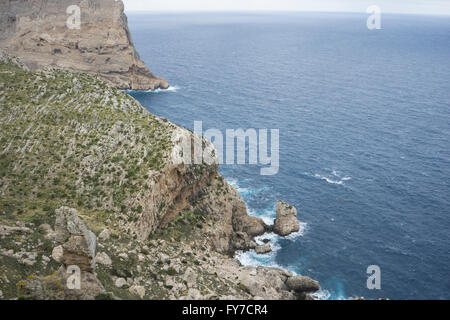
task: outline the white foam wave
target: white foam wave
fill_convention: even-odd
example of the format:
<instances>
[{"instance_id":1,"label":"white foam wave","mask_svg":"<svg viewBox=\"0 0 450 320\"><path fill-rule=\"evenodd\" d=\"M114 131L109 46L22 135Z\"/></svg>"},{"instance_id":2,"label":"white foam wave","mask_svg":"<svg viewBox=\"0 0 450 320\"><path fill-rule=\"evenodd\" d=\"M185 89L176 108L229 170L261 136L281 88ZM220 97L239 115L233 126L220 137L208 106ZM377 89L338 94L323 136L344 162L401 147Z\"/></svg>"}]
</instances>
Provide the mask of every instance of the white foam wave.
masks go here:
<instances>
[{"instance_id":1,"label":"white foam wave","mask_svg":"<svg viewBox=\"0 0 450 320\"><path fill-rule=\"evenodd\" d=\"M257 254L255 250L252 250L245 252L240 251L236 253L235 257L242 265L247 266L254 266L252 267L264 266L278 268L287 268L277 265L276 260L277 252L282 248L280 243L281 239L284 239L292 241L299 237L303 236L307 227L307 223L301 223L299 231L288 236L284 238L282 238L278 235L274 233L267 233L263 235L255 237L256 244L260 245L264 244L264 239L270 240L269 242L272 248L271 252L264 254ZM295 271L288 268L290 271L295 273Z\"/></svg>"},{"instance_id":2,"label":"white foam wave","mask_svg":"<svg viewBox=\"0 0 450 320\"><path fill-rule=\"evenodd\" d=\"M292 240L294 240L300 237L304 236L305 233L307 229L307 223L305 222L300 222L300 227L299 231L291 234L285 237L285 239Z\"/></svg>"},{"instance_id":3,"label":"white foam wave","mask_svg":"<svg viewBox=\"0 0 450 320\"><path fill-rule=\"evenodd\" d=\"M180 88L176 86L170 86L169 88L165 89L161 89L159 88L155 90L149 90L145 92L156 93L173 92L177 92Z\"/></svg>"},{"instance_id":4,"label":"white foam wave","mask_svg":"<svg viewBox=\"0 0 450 320\"><path fill-rule=\"evenodd\" d=\"M281 247L277 241L278 241L279 237L277 234L273 233L267 233L260 236L256 237L255 236L255 240L258 245L263 245L265 239L270 240L270 243L272 248L272 252L274 252L280 249L281 249Z\"/></svg>"},{"instance_id":5,"label":"white foam wave","mask_svg":"<svg viewBox=\"0 0 450 320\"><path fill-rule=\"evenodd\" d=\"M265 224L269 225L269 226L274 224L274 220L276 217L276 212L275 214L274 210L265 210L262 212L258 212L252 209L248 208L249 215L257 217L262 219L263 220Z\"/></svg>"},{"instance_id":6,"label":"white foam wave","mask_svg":"<svg viewBox=\"0 0 450 320\"><path fill-rule=\"evenodd\" d=\"M318 174L316 174L313 176L319 179L324 180L329 183L332 184L342 185L343 183L343 181L342 180L338 181L337 180L333 180L325 176Z\"/></svg>"},{"instance_id":7,"label":"white foam wave","mask_svg":"<svg viewBox=\"0 0 450 320\"><path fill-rule=\"evenodd\" d=\"M170 86L169 88L165 89L161 89L159 88L155 90L124 90L124 92L130 94L136 92L156 93L173 92L177 92L180 88L177 86Z\"/></svg>"},{"instance_id":8,"label":"white foam wave","mask_svg":"<svg viewBox=\"0 0 450 320\"><path fill-rule=\"evenodd\" d=\"M335 170L333 170L332 173L332 177L325 175L318 174L314 174L314 177L318 179L326 181L327 183L339 185L344 185L345 182L351 180L352 180L352 178L347 176L343 177L340 176L339 172L338 172Z\"/></svg>"},{"instance_id":9,"label":"white foam wave","mask_svg":"<svg viewBox=\"0 0 450 320\"><path fill-rule=\"evenodd\" d=\"M331 297L330 291L322 289L311 295L310 296L317 300L329 300Z\"/></svg>"}]
</instances>

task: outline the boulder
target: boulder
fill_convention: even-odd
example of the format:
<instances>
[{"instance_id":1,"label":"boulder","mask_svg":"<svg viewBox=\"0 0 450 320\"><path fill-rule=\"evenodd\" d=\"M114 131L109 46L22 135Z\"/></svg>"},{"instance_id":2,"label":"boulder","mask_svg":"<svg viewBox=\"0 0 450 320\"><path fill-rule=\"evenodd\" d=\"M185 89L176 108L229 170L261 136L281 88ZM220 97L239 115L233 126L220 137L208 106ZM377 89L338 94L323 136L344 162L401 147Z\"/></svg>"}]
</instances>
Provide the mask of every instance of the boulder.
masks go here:
<instances>
[{"instance_id":1,"label":"boulder","mask_svg":"<svg viewBox=\"0 0 450 320\"><path fill-rule=\"evenodd\" d=\"M187 268L184 274L183 279L186 283L188 287L188 288L192 288L196 286L197 279L197 275L191 268Z\"/></svg>"},{"instance_id":2,"label":"boulder","mask_svg":"<svg viewBox=\"0 0 450 320\"><path fill-rule=\"evenodd\" d=\"M107 229L104 229L99 235L98 237L99 239L104 241L109 240L110 236L111 236L111 232Z\"/></svg>"},{"instance_id":3,"label":"boulder","mask_svg":"<svg viewBox=\"0 0 450 320\"><path fill-rule=\"evenodd\" d=\"M287 279L286 284L289 289L294 291L298 293L308 293L315 292L321 289L318 282L308 277L304 276L294 276Z\"/></svg>"},{"instance_id":4,"label":"boulder","mask_svg":"<svg viewBox=\"0 0 450 320\"><path fill-rule=\"evenodd\" d=\"M61 246L54 247L52 253L52 258L56 261L61 263L64 251L63 247L60 245Z\"/></svg>"},{"instance_id":5,"label":"boulder","mask_svg":"<svg viewBox=\"0 0 450 320\"><path fill-rule=\"evenodd\" d=\"M107 254L103 252L98 252L95 258L96 263L104 266L109 268L112 267L112 261L111 259Z\"/></svg>"},{"instance_id":6,"label":"boulder","mask_svg":"<svg viewBox=\"0 0 450 320\"><path fill-rule=\"evenodd\" d=\"M142 299L144 298L146 291L144 287L142 286L134 285L129 288L129 292L140 297Z\"/></svg>"},{"instance_id":7,"label":"boulder","mask_svg":"<svg viewBox=\"0 0 450 320\"><path fill-rule=\"evenodd\" d=\"M239 288L252 296L252 299L258 297L271 300L276 299L284 300L287 299L296 299L297 295L291 292L285 284L287 277L293 275L284 270L265 267L259 267L255 269L254 267L245 267L239 270L241 271L237 274L239 283Z\"/></svg>"},{"instance_id":8,"label":"boulder","mask_svg":"<svg viewBox=\"0 0 450 320\"><path fill-rule=\"evenodd\" d=\"M276 207L276 218L274 222L273 231L277 234L283 237L300 230L300 224L297 218L297 212L296 208L282 201L278 201Z\"/></svg>"},{"instance_id":9,"label":"boulder","mask_svg":"<svg viewBox=\"0 0 450 320\"><path fill-rule=\"evenodd\" d=\"M123 278L117 278L115 282L115 286L119 288L121 288L127 285L127 283L125 279Z\"/></svg>"},{"instance_id":10,"label":"boulder","mask_svg":"<svg viewBox=\"0 0 450 320\"><path fill-rule=\"evenodd\" d=\"M269 244L264 244L266 245L261 245L256 247L255 250L257 254L264 254L268 253L272 251L271 245Z\"/></svg>"}]
</instances>

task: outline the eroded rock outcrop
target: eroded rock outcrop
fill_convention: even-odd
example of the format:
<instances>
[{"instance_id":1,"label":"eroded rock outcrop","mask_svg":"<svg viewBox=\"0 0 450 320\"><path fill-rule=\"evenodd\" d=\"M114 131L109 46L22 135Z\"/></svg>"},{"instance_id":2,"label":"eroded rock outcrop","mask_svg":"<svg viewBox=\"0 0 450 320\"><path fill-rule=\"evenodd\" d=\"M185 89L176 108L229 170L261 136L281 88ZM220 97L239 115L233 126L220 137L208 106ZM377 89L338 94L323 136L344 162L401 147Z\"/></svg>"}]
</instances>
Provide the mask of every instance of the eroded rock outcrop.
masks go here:
<instances>
[{"instance_id":1,"label":"eroded rock outcrop","mask_svg":"<svg viewBox=\"0 0 450 320\"><path fill-rule=\"evenodd\" d=\"M209 238L213 248L218 252L230 255L233 255L235 251L253 249L257 246L254 237L264 234L268 227L260 218L249 216L247 212L246 206L236 189L231 186L225 179L216 173L212 180L204 191L196 204L196 208L208 214L214 221L214 228L210 232Z\"/></svg>"},{"instance_id":2,"label":"eroded rock outcrop","mask_svg":"<svg viewBox=\"0 0 450 320\"><path fill-rule=\"evenodd\" d=\"M308 277L304 276L294 276L287 279L286 284L288 288L298 293L308 293L315 292L321 289L318 282Z\"/></svg>"},{"instance_id":3,"label":"eroded rock outcrop","mask_svg":"<svg viewBox=\"0 0 450 320\"><path fill-rule=\"evenodd\" d=\"M79 267L82 271L93 272L95 268L96 237L85 225L78 216L78 212L74 208L62 207L56 210L56 220L55 224L56 240L61 249L60 262L66 266L75 265Z\"/></svg>"},{"instance_id":4,"label":"eroded rock outcrop","mask_svg":"<svg viewBox=\"0 0 450 320\"><path fill-rule=\"evenodd\" d=\"M52 255L54 259L62 264L59 270L52 275L41 277L32 276L18 283L18 296L25 299L48 300L93 300L99 295L104 293L105 289L96 276L95 271L95 266L96 236L88 229L78 215L77 209L62 207L56 210L55 234L55 239L58 246L54 248ZM72 277L78 272L79 280Z\"/></svg>"},{"instance_id":5,"label":"eroded rock outcrop","mask_svg":"<svg viewBox=\"0 0 450 320\"><path fill-rule=\"evenodd\" d=\"M152 90L160 88L165 89L169 87L166 81L153 75L141 59L136 51L129 31L122 1L110 0L89 1L85 0L34 0L30 1L20 0L6 0L0 2L0 47L11 55L19 57L32 70L38 70L50 66L63 69L90 73L120 89ZM72 27L70 23L78 21L73 15L77 13L73 6L77 6L80 10L79 28Z\"/></svg>"},{"instance_id":6,"label":"eroded rock outcrop","mask_svg":"<svg viewBox=\"0 0 450 320\"><path fill-rule=\"evenodd\" d=\"M282 201L278 201L276 205L276 218L274 222L273 231L277 234L284 237L292 233L300 231L300 224L297 218L297 212L296 208Z\"/></svg>"}]
</instances>

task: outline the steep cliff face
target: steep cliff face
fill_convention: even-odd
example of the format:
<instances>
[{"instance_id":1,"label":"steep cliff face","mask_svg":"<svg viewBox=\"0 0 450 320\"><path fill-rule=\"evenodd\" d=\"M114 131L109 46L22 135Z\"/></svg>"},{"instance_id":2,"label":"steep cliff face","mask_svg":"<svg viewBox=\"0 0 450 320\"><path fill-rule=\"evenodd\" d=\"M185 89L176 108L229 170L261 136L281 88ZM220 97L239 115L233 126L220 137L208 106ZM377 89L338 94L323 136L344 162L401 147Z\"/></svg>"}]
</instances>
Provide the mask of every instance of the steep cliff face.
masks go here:
<instances>
[{"instance_id":1,"label":"steep cliff face","mask_svg":"<svg viewBox=\"0 0 450 320\"><path fill-rule=\"evenodd\" d=\"M143 90L166 89L169 85L165 80L154 76L140 58L134 47L128 27L127 19L122 1L110 0L13 0L1 0L0 5L0 47L11 55L19 57L32 70L38 70L48 66L69 70L85 72L95 75L117 88ZM72 6L77 6L79 9L79 21L77 15L77 9Z\"/></svg>"}]
</instances>

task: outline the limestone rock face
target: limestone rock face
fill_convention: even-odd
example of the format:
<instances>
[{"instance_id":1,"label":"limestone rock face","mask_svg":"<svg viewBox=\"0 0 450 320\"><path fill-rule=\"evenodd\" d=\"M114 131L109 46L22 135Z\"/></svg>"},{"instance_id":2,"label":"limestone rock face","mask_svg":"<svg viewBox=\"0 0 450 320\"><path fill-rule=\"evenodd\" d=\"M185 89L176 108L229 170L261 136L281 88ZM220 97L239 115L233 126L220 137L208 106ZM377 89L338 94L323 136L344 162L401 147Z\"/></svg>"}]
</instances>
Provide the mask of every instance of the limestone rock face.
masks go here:
<instances>
[{"instance_id":1,"label":"limestone rock face","mask_svg":"<svg viewBox=\"0 0 450 320\"><path fill-rule=\"evenodd\" d=\"M160 89L166 89L170 86L165 80L154 76L140 58L134 47L128 27L127 19L122 1L110 0L98 0L94 1L80 0L6 0L0 2L0 48L4 49L8 54L19 57L27 67L34 71L50 66L68 70L86 72L97 76L101 79L120 89L151 90ZM74 5L80 9L79 29L76 26L76 10Z\"/></svg>"},{"instance_id":2,"label":"limestone rock face","mask_svg":"<svg viewBox=\"0 0 450 320\"><path fill-rule=\"evenodd\" d=\"M95 267L96 236L90 231L87 228L78 216L77 210L66 207L62 207L56 210L56 220L55 224L56 240L62 247L62 255L60 258L60 262L66 266L75 265L84 271L92 272Z\"/></svg>"},{"instance_id":3,"label":"limestone rock face","mask_svg":"<svg viewBox=\"0 0 450 320\"><path fill-rule=\"evenodd\" d=\"M292 233L300 231L300 224L297 218L297 212L296 208L282 201L278 201L276 205L276 218L274 224L273 231L277 234L284 237Z\"/></svg>"}]
</instances>

